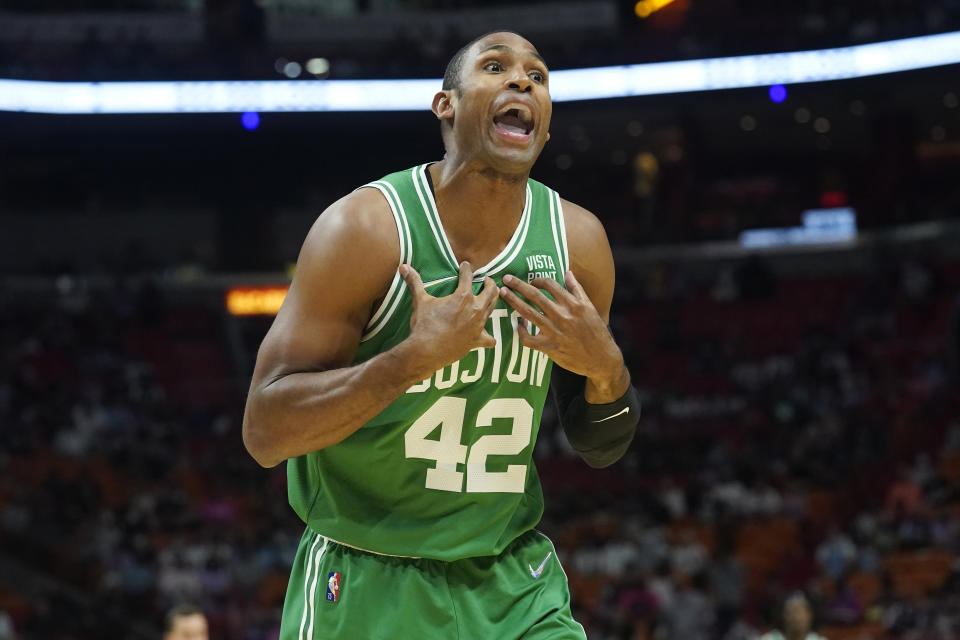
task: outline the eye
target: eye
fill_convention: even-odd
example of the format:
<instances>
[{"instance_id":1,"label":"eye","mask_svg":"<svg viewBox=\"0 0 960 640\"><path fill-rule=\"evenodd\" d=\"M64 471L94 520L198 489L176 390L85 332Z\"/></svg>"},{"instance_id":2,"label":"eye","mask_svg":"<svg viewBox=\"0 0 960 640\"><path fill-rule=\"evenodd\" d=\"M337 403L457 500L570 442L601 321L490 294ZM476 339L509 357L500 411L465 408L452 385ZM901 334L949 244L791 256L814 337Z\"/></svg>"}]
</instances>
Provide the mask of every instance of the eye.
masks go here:
<instances>
[{"instance_id":1,"label":"eye","mask_svg":"<svg viewBox=\"0 0 960 640\"><path fill-rule=\"evenodd\" d=\"M535 82L542 85L545 81L545 75L541 72L537 70L534 70L529 73L529 77Z\"/></svg>"},{"instance_id":2,"label":"eye","mask_svg":"<svg viewBox=\"0 0 960 640\"><path fill-rule=\"evenodd\" d=\"M500 62L495 60L491 60L483 65L483 70L495 72L499 72L503 71L503 66Z\"/></svg>"}]
</instances>

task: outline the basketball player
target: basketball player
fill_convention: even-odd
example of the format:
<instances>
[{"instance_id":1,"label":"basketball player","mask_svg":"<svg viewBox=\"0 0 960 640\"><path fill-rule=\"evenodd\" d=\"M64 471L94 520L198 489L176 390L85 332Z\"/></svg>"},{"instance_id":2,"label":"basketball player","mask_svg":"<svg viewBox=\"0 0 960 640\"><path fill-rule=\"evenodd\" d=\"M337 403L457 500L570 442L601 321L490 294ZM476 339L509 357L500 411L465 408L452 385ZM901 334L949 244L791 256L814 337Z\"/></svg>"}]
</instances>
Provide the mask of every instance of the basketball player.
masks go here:
<instances>
[{"instance_id":1,"label":"basketball player","mask_svg":"<svg viewBox=\"0 0 960 640\"><path fill-rule=\"evenodd\" d=\"M622 356L607 327L615 270L604 230L595 216L527 176L547 140L552 108L545 62L529 42L513 32L496 32L472 41L453 57L432 104L446 150L443 160L389 175L342 198L320 216L306 238L289 293L259 351L244 418L244 442L254 458L267 468L287 459L289 500L307 526L294 563L283 613L281 638L583 639L583 628L571 616L568 586L551 541L534 529L543 511L542 491L531 458L548 386L553 386L569 440L591 466L607 466L622 456L634 435L640 407Z\"/></svg>"}]
</instances>

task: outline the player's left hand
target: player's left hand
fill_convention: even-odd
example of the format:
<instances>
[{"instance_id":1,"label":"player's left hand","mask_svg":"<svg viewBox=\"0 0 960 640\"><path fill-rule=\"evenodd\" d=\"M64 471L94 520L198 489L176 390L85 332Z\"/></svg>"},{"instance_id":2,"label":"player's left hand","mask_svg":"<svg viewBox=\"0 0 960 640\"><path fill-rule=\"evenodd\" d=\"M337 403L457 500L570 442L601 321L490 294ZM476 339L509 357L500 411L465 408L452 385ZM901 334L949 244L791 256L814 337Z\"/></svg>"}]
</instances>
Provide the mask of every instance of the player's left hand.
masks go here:
<instances>
[{"instance_id":1,"label":"player's left hand","mask_svg":"<svg viewBox=\"0 0 960 640\"><path fill-rule=\"evenodd\" d=\"M522 344L545 353L559 366L592 380L605 380L619 375L624 366L623 357L603 319L572 272L568 270L565 274L566 289L552 278L537 278L528 283L512 275L504 276L500 295L526 322L519 322L518 332ZM525 323L536 325L538 331L532 336ZM541 290L547 291L554 299L548 298Z\"/></svg>"}]
</instances>

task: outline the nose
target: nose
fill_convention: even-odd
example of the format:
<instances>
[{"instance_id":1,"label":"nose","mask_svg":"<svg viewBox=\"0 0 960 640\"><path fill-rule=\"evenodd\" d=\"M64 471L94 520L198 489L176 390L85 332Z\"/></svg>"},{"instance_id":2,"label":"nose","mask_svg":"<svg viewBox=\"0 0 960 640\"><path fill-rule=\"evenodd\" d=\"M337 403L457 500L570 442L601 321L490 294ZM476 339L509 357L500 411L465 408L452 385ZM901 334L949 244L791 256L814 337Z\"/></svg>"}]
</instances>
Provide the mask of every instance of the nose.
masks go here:
<instances>
[{"instance_id":1,"label":"nose","mask_svg":"<svg viewBox=\"0 0 960 640\"><path fill-rule=\"evenodd\" d=\"M532 91L532 82L526 73L524 69L515 67L511 75L508 87L513 90L519 91L523 93L528 93Z\"/></svg>"}]
</instances>

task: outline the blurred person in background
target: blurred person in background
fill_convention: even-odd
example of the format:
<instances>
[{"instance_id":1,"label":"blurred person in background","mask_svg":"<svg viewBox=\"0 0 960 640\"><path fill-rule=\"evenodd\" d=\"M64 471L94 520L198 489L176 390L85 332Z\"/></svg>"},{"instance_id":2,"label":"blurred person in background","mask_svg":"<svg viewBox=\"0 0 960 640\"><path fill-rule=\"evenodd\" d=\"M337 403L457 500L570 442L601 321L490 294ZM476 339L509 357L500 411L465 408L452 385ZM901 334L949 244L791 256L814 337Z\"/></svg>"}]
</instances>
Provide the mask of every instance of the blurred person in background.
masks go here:
<instances>
[{"instance_id":1,"label":"blurred person in background","mask_svg":"<svg viewBox=\"0 0 960 640\"><path fill-rule=\"evenodd\" d=\"M14 628L13 623L9 615L2 609L0 609L0 640L16 640L17 637Z\"/></svg>"},{"instance_id":2,"label":"blurred person in background","mask_svg":"<svg viewBox=\"0 0 960 640\"><path fill-rule=\"evenodd\" d=\"M828 640L813 631L813 612L810 602L802 592L795 592L788 597L784 603L782 611L782 630L773 630L761 636L760 640Z\"/></svg>"},{"instance_id":3,"label":"blurred person in background","mask_svg":"<svg viewBox=\"0 0 960 640\"><path fill-rule=\"evenodd\" d=\"M827 538L817 547L816 554L817 561L824 573L832 579L837 580L848 571L850 567L857 557L857 547L846 533L841 530L839 526L833 525Z\"/></svg>"},{"instance_id":4,"label":"blurred person in background","mask_svg":"<svg viewBox=\"0 0 960 640\"><path fill-rule=\"evenodd\" d=\"M208 623L205 615L201 609L194 605L185 603L174 607L166 614L164 640L209 640Z\"/></svg>"},{"instance_id":5,"label":"blurred person in background","mask_svg":"<svg viewBox=\"0 0 960 640\"><path fill-rule=\"evenodd\" d=\"M711 630L715 622L715 611L700 584L700 576L693 576L674 569L673 574L674 594L668 605L664 607L663 614L667 637L673 640L708 640L711 636Z\"/></svg>"},{"instance_id":6,"label":"blurred person in background","mask_svg":"<svg viewBox=\"0 0 960 640\"><path fill-rule=\"evenodd\" d=\"M733 627L742 608L747 577L746 570L735 554L734 541L729 534L719 536L714 562L707 568L707 573L710 589L716 608L716 626L718 634L724 635Z\"/></svg>"}]
</instances>

